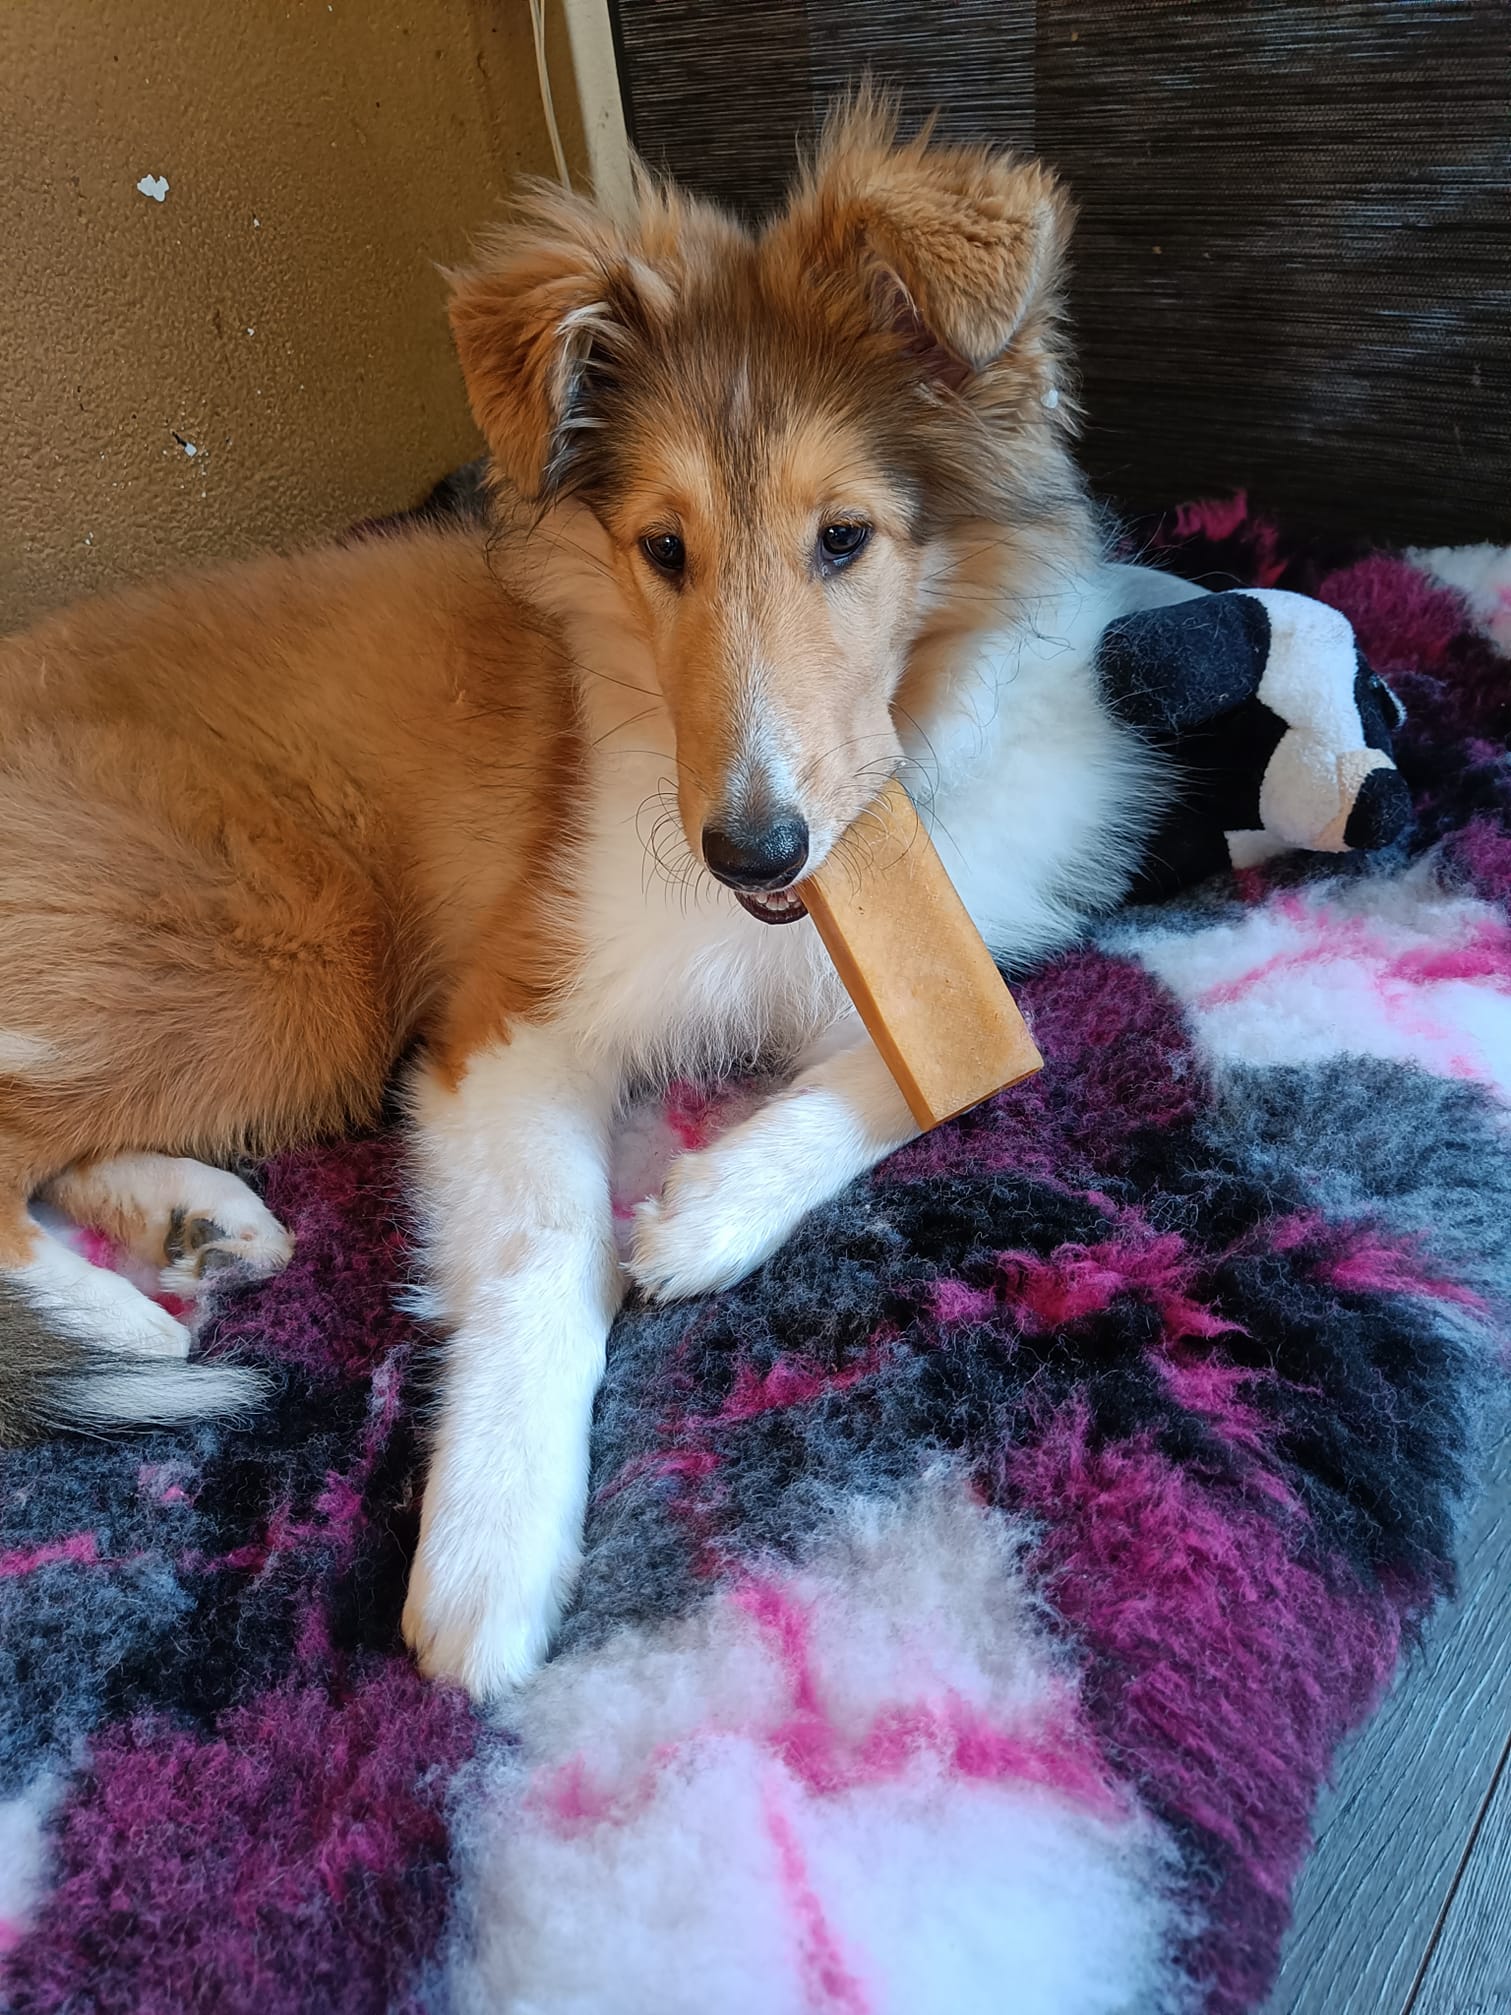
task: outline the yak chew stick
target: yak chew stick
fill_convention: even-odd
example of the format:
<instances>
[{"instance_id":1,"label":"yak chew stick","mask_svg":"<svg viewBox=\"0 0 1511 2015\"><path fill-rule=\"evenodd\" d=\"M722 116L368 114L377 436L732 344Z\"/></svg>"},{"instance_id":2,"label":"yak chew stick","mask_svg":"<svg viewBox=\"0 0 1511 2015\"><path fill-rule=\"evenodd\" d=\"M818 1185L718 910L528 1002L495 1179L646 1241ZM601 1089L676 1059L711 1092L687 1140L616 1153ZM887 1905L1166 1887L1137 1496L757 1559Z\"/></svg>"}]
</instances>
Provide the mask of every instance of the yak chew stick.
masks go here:
<instances>
[{"instance_id":1,"label":"yak chew stick","mask_svg":"<svg viewBox=\"0 0 1511 2015\"><path fill-rule=\"evenodd\" d=\"M908 794L893 780L857 824L858 847L826 863L798 889L851 1000L896 1080L920 1129L927 1131L1041 1069L1043 1061L1020 1012L951 882Z\"/></svg>"}]
</instances>

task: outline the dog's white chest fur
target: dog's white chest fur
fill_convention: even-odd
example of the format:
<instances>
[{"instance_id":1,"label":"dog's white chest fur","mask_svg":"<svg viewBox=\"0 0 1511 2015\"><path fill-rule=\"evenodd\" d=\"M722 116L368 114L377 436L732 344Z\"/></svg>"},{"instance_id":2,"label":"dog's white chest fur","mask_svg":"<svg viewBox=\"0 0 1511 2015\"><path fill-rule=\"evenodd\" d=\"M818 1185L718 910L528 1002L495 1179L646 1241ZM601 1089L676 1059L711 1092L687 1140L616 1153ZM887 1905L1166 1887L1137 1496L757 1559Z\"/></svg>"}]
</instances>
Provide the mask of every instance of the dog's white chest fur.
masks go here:
<instances>
[{"instance_id":1,"label":"dog's white chest fur","mask_svg":"<svg viewBox=\"0 0 1511 2015\"><path fill-rule=\"evenodd\" d=\"M600 757L591 828L579 856L578 923L587 951L567 1015L588 1048L619 1056L628 1074L723 1068L760 1052L795 1049L842 1008L844 998L810 923L771 927L750 917L706 875L659 869L635 828L648 793L656 792L668 766L640 757Z\"/></svg>"},{"instance_id":2,"label":"dog's white chest fur","mask_svg":"<svg viewBox=\"0 0 1511 2015\"><path fill-rule=\"evenodd\" d=\"M1134 852L1158 805L1158 769L1145 744L1114 719L1100 694L1094 671L1095 646L1111 616L1145 593L1162 596L1161 578L1130 567L1104 567L1033 609L1029 629L990 633L958 669L949 698L934 720L903 734L911 758L939 776L930 807L933 840L973 919L999 960L1024 965L1074 934L1088 915L1117 901Z\"/></svg>"}]
</instances>

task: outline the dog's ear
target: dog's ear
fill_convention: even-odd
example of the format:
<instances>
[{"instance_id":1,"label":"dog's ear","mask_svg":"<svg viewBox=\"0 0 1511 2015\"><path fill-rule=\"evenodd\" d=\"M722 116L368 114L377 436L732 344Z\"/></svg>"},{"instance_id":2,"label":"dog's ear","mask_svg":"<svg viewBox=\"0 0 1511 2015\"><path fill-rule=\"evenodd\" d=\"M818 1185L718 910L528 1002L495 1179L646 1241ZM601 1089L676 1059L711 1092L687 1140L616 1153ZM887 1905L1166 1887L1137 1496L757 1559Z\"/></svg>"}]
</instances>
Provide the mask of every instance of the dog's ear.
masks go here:
<instances>
[{"instance_id":1,"label":"dog's ear","mask_svg":"<svg viewBox=\"0 0 1511 2015\"><path fill-rule=\"evenodd\" d=\"M931 146L928 133L899 145L894 109L876 94L864 91L830 115L814 163L770 234L775 247L814 274L861 286L876 321L891 327L934 375L958 385L1002 357L1035 313L1055 305L1073 212L1068 198L1047 169L980 148Z\"/></svg>"},{"instance_id":2,"label":"dog's ear","mask_svg":"<svg viewBox=\"0 0 1511 2015\"><path fill-rule=\"evenodd\" d=\"M591 203L543 190L524 200L511 223L485 244L477 264L450 275L450 322L473 413L501 473L525 497L553 494L565 481L576 441L592 423L581 409L589 367L623 346L625 306L636 291L636 263L616 226ZM654 276L641 270L640 282L654 286Z\"/></svg>"}]
</instances>

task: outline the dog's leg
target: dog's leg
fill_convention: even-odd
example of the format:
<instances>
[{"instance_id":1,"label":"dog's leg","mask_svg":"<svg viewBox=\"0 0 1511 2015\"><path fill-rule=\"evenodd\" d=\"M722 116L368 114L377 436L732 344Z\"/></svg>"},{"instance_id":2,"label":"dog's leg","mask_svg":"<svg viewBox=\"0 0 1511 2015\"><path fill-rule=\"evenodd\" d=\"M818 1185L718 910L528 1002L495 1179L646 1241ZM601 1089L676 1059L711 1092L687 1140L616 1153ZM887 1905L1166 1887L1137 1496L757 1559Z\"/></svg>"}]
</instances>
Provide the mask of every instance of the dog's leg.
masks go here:
<instances>
[{"instance_id":1,"label":"dog's leg","mask_svg":"<svg viewBox=\"0 0 1511 2015\"><path fill-rule=\"evenodd\" d=\"M673 1164L660 1197L639 1206L630 1272L652 1297L670 1299L730 1286L775 1252L809 1211L830 1200L848 1183L919 1131L887 1067L856 1017L848 1017L814 1052L788 1088L709 1148L682 1156Z\"/></svg>"},{"instance_id":2,"label":"dog's leg","mask_svg":"<svg viewBox=\"0 0 1511 2015\"><path fill-rule=\"evenodd\" d=\"M403 1619L404 1634L427 1675L459 1681L475 1699L490 1699L524 1677L541 1658L577 1574L587 1490L589 1423L609 1326L623 1290L614 1250L608 1171L609 1127L618 1087L612 1074L586 1066L561 1031L526 1024L508 1041L475 1052L455 1087L423 1069L415 1089L420 1204L425 1214L433 1306L450 1330L416 1558Z\"/></svg>"},{"instance_id":3,"label":"dog's leg","mask_svg":"<svg viewBox=\"0 0 1511 2015\"><path fill-rule=\"evenodd\" d=\"M250 1188L230 1172L187 1158L141 1153L77 1164L44 1187L41 1196L77 1222L104 1230L134 1256L160 1268L164 1290L191 1300L215 1273L229 1267L250 1278L264 1278L282 1270L293 1253L294 1241Z\"/></svg>"}]
</instances>

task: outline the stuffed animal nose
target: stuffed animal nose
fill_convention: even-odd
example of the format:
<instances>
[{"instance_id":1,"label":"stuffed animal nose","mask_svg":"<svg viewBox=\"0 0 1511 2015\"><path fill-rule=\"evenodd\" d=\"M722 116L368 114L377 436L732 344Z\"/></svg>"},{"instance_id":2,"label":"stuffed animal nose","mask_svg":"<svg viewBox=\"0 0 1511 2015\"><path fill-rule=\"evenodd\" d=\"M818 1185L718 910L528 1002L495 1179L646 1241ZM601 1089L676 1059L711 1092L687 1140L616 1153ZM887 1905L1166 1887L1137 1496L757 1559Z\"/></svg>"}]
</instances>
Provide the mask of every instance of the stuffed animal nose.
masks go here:
<instances>
[{"instance_id":1,"label":"stuffed animal nose","mask_svg":"<svg viewBox=\"0 0 1511 2015\"><path fill-rule=\"evenodd\" d=\"M805 819L794 810L782 810L761 824L735 819L723 825L711 823L702 832L702 850L709 869L718 880L733 889L751 892L783 889L796 879L808 858L809 832Z\"/></svg>"},{"instance_id":2,"label":"stuffed animal nose","mask_svg":"<svg viewBox=\"0 0 1511 2015\"><path fill-rule=\"evenodd\" d=\"M1344 827L1343 838L1345 847L1352 850L1371 850L1385 845L1396 839L1406 828L1411 818L1410 794L1404 778L1392 767L1374 768L1364 777Z\"/></svg>"}]
</instances>

